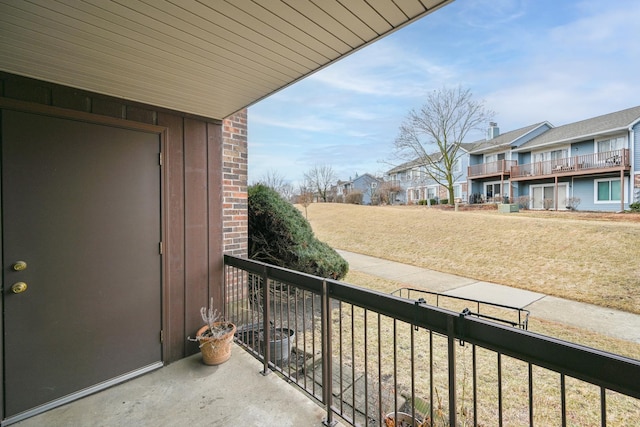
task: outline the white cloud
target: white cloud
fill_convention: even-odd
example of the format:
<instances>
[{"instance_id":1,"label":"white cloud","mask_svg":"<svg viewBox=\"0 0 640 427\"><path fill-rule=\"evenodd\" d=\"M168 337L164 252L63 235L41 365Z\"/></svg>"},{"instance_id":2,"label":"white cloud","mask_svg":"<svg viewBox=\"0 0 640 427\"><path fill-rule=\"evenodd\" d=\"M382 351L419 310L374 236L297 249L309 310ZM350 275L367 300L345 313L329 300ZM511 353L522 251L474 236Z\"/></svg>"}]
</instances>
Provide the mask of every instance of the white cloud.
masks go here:
<instances>
[{"instance_id":1,"label":"white cloud","mask_svg":"<svg viewBox=\"0 0 640 427\"><path fill-rule=\"evenodd\" d=\"M459 0L448 6L251 107L249 114L250 138L250 175L278 167L291 179L299 179L313 164L331 164L343 180L356 173L374 173L390 169L379 160L390 158L397 129L409 109L420 106L426 93L443 86L461 85L470 89L476 97L485 99L487 108L497 111L496 118L503 132L545 120L558 125L638 105L636 70L640 68L640 26L636 24L640 11L638 0L620 0L603 5L601 1L509 0Z\"/></svg>"},{"instance_id":2,"label":"white cloud","mask_svg":"<svg viewBox=\"0 0 640 427\"><path fill-rule=\"evenodd\" d=\"M461 21L466 25L483 29L493 28L504 25L524 16L526 11L527 2L523 0L474 0L465 3L458 15Z\"/></svg>"},{"instance_id":3,"label":"white cloud","mask_svg":"<svg viewBox=\"0 0 640 427\"><path fill-rule=\"evenodd\" d=\"M435 63L420 55L420 51L416 48L408 49L398 43L387 40L382 40L323 70L307 78L331 88L354 93L381 97L412 98L422 95L429 90L432 81L439 81L452 79L455 73L445 65Z\"/></svg>"},{"instance_id":4,"label":"white cloud","mask_svg":"<svg viewBox=\"0 0 640 427\"><path fill-rule=\"evenodd\" d=\"M295 116L274 114L267 116L261 113L253 114L254 110L250 110L250 126L259 125L309 132L325 132L336 128L337 123L333 121L309 114L304 114L299 116Z\"/></svg>"}]
</instances>

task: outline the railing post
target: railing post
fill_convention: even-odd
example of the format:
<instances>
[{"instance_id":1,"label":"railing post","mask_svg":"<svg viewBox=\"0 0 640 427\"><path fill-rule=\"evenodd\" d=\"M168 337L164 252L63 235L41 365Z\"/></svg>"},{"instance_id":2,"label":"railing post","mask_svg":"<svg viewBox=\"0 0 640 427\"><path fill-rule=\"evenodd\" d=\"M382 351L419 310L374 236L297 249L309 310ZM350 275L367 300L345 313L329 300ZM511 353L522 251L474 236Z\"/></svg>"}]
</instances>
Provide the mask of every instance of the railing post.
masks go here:
<instances>
[{"instance_id":1,"label":"railing post","mask_svg":"<svg viewBox=\"0 0 640 427\"><path fill-rule=\"evenodd\" d=\"M323 386L323 402L326 406L327 415L325 420L323 420L323 424L327 426L334 426L337 422L333 420L332 401L332 348L331 344L332 340L330 300L327 283L324 279L322 285L321 308L322 358Z\"/></svg>"},{"instance_id":2,"label":"railing post","mask_svg":"<svg viewBox=\"0 0 640 427\"><path fill-rule=\"evenodd\" d=\"M456 368L455 345L455 318L451 316L447 319L448 352L448 362L449 384L449 426L457 426L456 408L457 406L456 397Z\"/></svg>"},{"instance_id":3,"label":"railing post","mask_svg":"<svg viewBox=\"0 0 640 427\"><path fill-rule=\"evenodd\" d=\"M264 358L262 375L268 375L270 372L269 366L270 356L270 338L271 334L269 321L270 317L270 295L268 287L268 279L267 266L263 266L262 276L262 287L263 315L263 326L262 324L263 332Z\"/></svg>"}]
</instances>

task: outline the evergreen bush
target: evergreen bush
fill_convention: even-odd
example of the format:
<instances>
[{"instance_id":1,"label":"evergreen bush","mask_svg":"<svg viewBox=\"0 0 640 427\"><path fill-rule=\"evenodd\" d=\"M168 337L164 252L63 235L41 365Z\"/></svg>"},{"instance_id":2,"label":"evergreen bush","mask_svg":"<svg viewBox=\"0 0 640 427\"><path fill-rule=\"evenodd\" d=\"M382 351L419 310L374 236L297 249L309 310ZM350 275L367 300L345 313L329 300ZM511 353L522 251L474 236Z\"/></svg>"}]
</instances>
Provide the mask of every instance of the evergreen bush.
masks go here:
<instances>
[{"instance_id":1,"label":"evergreen bush","mask_svg":"<svg viewBox=\"0 0 640 427\"><path fill-rule=\"evenodd\" d=\"M326 278L341 279L345 276L348 270L348 263L330 246L316 238L309 223L300 212L291 204L285 200L275 191L261 184L257 184L248 188L248 214L249 258L286 268Z\"/></svg>"}]
</instances>

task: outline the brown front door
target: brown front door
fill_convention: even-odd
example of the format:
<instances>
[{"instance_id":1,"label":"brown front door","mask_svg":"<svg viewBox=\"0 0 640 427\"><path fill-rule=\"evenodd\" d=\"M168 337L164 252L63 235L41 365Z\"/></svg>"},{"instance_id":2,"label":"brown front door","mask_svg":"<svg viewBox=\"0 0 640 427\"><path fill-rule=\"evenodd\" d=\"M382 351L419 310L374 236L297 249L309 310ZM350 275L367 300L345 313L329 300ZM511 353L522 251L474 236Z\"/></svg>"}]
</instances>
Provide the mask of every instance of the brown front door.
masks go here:
<instances>
[{"instance_id":1,"label":"brown front door","mask_svg":"<svg viewBox=\"0 0 640 427\"><path fill-rule=\"evenodd\" d=\"M158 160L161 139L158 134L18 111L2 110L2 225L4 328L4 418L55 406L98 387L156 366L161 362L161 267L160 168ZM13 293L12 286L20 281L28 285L23 292ZM13 265L23 260L27 267L16 272Z\"/></svg>"}]
</instances>

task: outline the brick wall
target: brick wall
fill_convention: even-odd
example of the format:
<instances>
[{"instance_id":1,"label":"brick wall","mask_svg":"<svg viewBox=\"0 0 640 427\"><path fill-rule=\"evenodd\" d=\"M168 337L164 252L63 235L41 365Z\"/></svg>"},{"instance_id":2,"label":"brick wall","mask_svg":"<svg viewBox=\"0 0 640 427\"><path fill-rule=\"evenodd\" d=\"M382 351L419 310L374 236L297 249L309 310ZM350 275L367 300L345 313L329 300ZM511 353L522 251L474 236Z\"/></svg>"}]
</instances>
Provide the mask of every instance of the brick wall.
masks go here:
<instances>
[{"instance_id":1,"label":"brick wall","mask_svg":"<svg viewBox=\"0 0 640 427\"><path fill-rule=\"evenodd\" d=\"M223 154L223 182L222 200L223 253L239 256L248 256L247 184L247 157L248 153L247 144L247 110L245 109L223 120L222 128Z\"/></svg>"}]
</instances>

